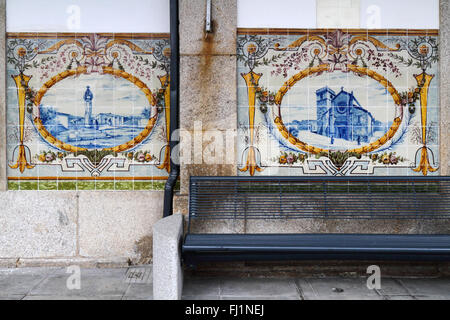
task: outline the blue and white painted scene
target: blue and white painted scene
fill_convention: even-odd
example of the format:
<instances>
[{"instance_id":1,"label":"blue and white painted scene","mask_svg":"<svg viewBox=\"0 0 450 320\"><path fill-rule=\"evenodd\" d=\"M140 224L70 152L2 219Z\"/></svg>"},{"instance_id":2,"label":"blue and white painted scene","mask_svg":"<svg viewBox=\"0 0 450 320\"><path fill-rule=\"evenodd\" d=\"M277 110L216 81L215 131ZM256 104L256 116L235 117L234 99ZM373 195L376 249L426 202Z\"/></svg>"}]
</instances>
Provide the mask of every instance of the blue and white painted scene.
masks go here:
<instances>
[{"instance_id":1,"label":"blue and white painted scene","mask_svg":"<svg viewBox=\"0 0 450 320\"><path fill-rule=\"evenodd\" d=\"M45 95L40 106L40 117L47 130L57 139L74 146L90 149L100 149L113 147L129 141L138 135L146 126L151 115L151 108L145 94L127 80L106 75L101 76L95 75L83 75L76 79L68 79L62 82L63 86L58 83Z\"/></svg>"},{"instance_id":2,"label":"blue and white painted scene","mask_svg":"<svg viewBox=\"0 0 450 320\"><path fill-rule=\"evenodd\" d=\"M376 140L386 133L391 125L395 116L395 106L392 98L385 88L375 81L368 82L366 87L361 87L361 78L350 73L343 76L329 76L337 79L324 79L320 80L320 76L315 79L316 86L303 87L304 93L297 92L292 96L286 95L282 105L282 117L290 133L306 143L322 148L340 150L367 144ZM338 81L340 77L342 81Z\"/></svg>"}]
</instances>

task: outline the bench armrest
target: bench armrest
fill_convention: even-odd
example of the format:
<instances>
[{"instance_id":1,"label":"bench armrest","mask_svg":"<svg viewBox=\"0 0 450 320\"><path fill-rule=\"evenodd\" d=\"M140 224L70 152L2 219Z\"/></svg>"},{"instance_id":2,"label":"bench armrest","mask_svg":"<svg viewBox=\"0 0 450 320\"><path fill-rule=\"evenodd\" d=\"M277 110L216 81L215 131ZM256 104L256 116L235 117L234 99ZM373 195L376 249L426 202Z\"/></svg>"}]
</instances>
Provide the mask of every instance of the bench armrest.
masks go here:
<instances>
[{"instance_id":1,"label":"bench armrest","mask_svg":"<svg viewBox=\"0 0 450 320\"><path fill-rule=\"evenodd\" d=\"M183 216L180 214L174 214L174 215L164 218L155 223L153 227L153 295L155 300L177 300L181 299L183 279L183 274L181 264L181 256L180 243L182 239L183 231Z\"/></svg>"}]
</instances>

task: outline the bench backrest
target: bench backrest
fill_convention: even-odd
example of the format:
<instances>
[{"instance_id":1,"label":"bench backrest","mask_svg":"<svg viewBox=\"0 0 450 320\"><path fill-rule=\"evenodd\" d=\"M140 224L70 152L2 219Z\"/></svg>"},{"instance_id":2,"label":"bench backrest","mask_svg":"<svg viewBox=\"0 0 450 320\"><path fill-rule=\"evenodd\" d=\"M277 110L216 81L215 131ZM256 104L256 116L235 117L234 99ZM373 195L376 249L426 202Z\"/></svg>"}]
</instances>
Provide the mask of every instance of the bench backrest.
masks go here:
<instances>
[{"instance_id":1,"label":"bench backrest","mask_svg":"<svg viewBox=\"0 0 450 320\"><path fill-rule=\"evenodd\" d=\"M312 218L347 219L450 219L450 177L433 176L429 177L308 177L249 177L245 176L231 177L194 177L190 177L189 223L194 219L289 219Z\"/></svg>"}]
</instances>

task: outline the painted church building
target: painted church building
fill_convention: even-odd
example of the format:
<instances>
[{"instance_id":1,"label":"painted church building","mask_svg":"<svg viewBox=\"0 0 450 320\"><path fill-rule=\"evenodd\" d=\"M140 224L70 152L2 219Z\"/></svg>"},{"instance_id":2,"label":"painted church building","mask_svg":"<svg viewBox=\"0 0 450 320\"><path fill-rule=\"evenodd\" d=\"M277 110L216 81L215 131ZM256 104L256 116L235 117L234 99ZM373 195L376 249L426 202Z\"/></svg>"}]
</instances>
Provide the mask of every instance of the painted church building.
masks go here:
<instances>
[{"instance_id":1,"label":"painted church building","mask_svg":"<svg viewBox=\"0 0 450 320\"><path fill-rule=\"evenodd\" d=\"M373 136L375 123L375 119L370 112L363 108L353 94L353 92L346 92L342 86L340 92L336 93L331 89L326 86L316 91L317 107L317 120L316 133L322 135L326 136L331 138L332 145L335 139L343 139L349 141L355 141L359 144L363 142L369 142L369 139Z\"/></svg>"}]
</instances>

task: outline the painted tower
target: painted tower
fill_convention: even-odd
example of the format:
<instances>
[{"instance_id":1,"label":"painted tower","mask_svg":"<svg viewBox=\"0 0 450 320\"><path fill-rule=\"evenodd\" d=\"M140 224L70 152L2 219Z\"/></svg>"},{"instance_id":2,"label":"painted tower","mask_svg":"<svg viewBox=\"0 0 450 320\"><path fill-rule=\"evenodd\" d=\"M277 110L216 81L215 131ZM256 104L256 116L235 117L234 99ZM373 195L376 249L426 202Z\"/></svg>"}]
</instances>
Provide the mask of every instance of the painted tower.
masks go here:
<instances>
[{"instance_id":1,"label":"painted tower","mask_svg":"<svg viewBox=\"0 0 450 320\"><path fill-rule=\"evenodd\" d=\"M332 105L332 101L336 95L334 91L326 86L316 91L316 103L317 107L316 111L317 123L317 133L323 135L330 135L329 128L330 128L329 119L329 111Z\"/></svg>"},{"instance_id":2,"label":"painted tower","mask_svg":"<svg viewBox=\"0 0 450 320\"><path fill-rule=\"evenodd\" d=\"M89 127L92 123L92 106L93 94L90 90L90 88L88 85L87 88L84 94L85 108L85 118L84 116L85 122L85 127Z\"/></svg>"},{"instance_id":3,"label":"painted tower","mask_svg":"<svg viewBox=\"0 0 450 320\"><path fill-rule=\"evenodd\" d=\"M317 99L317 133L331 138L331 144L333 144L335 138L351 141L357 141L359 145L362 142L368 142L374 133L374 125L376 121L370 112L364 109L355 97L353 91L349 93L341 86L341 91L337 94L326 86L316 91Z\"/></svg>"}]
</instances>

